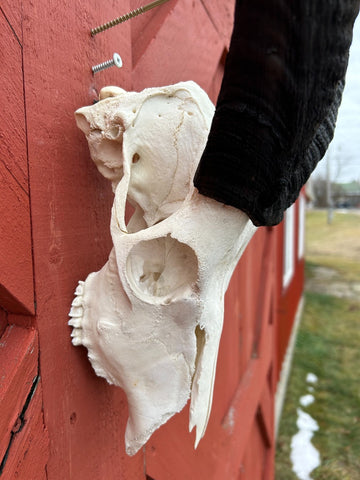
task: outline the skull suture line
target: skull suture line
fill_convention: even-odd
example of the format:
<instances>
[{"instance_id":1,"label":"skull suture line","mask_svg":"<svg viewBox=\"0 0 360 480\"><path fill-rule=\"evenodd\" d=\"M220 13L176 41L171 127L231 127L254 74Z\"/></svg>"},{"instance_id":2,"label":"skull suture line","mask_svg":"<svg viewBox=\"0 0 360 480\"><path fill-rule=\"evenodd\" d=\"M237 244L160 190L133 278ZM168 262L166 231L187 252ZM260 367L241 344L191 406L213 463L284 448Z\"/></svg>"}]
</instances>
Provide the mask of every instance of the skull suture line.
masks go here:
<instances>
[{"instance_id":1,"label":"skull suture line","mask_svg":"<svg viewBox=\"0 0 360 480\"><path fill-rule=\"evenodd\" d=\"M101 173L112 182L115 195L111 218L112 249L108 261L99 272L91 273L84 282L79 282L70 313L73 344L87 346L89 358L96 373L124 389L128 398L129 416L125 436L126 450L129 455L135 454L155 430L183 408L190 397L190 431L196 425L196 446L204 434L210 413L218 348L222 329L224 296L232 273L255 228L243 212L200 195L193 186L192 179L207 139L214 108L204 91L191 81L171 86L147 89L140 93L128 92L116 87L102 89L98 104L76 110L77 125L86 134L92 158ZM127 226L125 222L125 206L127 200L136 208Z\"/></svg>"}]
</instances>

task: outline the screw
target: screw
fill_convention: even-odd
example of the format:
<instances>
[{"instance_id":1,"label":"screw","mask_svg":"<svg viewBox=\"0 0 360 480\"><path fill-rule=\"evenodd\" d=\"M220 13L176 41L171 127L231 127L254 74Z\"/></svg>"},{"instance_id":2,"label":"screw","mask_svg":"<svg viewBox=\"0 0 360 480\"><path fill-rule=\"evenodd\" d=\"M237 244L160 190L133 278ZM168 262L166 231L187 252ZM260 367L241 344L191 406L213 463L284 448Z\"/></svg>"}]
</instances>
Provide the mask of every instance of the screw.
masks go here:
<instances>
[{"instance_id":1,"label":"screw","mask_svg":"<svg viewBox=\"0 0 360 480\"><path fill-rule=\"evenodd\" d=\"M142 6L138 8L113 20L108 22L93 29L91 29L91 36L95 36L97 34L126 21L153 8L158 6L170 0L156 0L146 5Z\"/></svg>"},{"instance_id":2,"label":"screw","mask_svg":"<svg viewBox=\"0 0 360 480\"><path fill-rule=\"evenodd\" d=\"M93 74L94 74L100 71L108 68L112 66L117 66L115 67L121 68L123 64L120 56L118 53L114 53L113 58L102 63L94 66L92 66L92 70Z\"/></svg>"}]
</instances>

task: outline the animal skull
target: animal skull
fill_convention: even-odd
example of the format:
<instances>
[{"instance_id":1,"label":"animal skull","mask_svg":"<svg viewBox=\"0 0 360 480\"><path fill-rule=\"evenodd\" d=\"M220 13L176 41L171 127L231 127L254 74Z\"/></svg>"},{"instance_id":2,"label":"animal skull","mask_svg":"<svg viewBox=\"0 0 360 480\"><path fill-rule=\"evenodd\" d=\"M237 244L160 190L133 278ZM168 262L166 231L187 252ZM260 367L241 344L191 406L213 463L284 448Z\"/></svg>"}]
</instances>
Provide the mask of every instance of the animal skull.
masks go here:
<instances>
[{"instance_id":1,"label":"animal skull","mask_svg":"<svg viewBox=\"0 0 360 480\"><path fill-rule=\"evenodd\" d=\"M128 92L116 87L102 89L98 104L76 110L76 122L87 138L92 158L101 173L112 182L115 195L111 218L112 249L108 261L99 272L91 273L84 282L79 282L71 310L72 341L74 345L84 345L88 350L88 356L96 373L124 389L128 398L129 416L125 436L126 450L129 455L135 454L155 430L183 408L190 397L190 431L196 426L196 446L205 431L211 407L217 355L222 328L224 296L232 273L255 228L243 212L200 195L193 186L192 179L207 139L214 108L204 91L192 81L165 87L147 89L140 93ZM125 220L126 200L134 206L135 210L127 226Z\"/></svg>"}]
</instances>

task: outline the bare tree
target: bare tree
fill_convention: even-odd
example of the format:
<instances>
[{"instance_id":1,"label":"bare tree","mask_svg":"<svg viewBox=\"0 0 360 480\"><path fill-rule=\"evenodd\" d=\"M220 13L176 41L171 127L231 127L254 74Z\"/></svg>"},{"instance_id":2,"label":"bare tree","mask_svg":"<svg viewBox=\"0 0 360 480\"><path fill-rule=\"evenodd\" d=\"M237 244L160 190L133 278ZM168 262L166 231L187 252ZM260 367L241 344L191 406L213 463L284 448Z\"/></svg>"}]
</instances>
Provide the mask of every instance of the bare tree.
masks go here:
<instances>
[{"instance_id":1,"label":"bare tree","mask_svg":"<svg viewBox=\"0 0 360 480\"><path fill-rule=\"evenodd\" d=\"M325 177L319 175L319 176L314 177L312 181L312 186L314 198L314 205L315 207L324 208L328 206L327 199L327 181Z\"/></svg>"}]
</instances>

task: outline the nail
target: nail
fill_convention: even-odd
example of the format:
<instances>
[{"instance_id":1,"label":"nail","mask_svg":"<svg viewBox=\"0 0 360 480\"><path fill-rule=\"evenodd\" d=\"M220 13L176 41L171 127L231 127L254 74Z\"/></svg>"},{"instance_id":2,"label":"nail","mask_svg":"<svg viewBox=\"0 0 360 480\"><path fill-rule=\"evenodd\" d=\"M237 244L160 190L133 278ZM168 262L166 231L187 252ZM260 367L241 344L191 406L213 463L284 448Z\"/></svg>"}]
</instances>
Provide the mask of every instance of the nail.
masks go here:
<instances>
[{"instance_id":1,"label":"nail","mask_svg":"<svg viewBox=\"0 0 360 480\"><path fill-rule=\"evenodd\" d=\"M114 53L113 58L102 63L94 66L92 66L92 70L93 74L94 74L100 71L108 68L114 66L121 68L123 64L120 56L118 53Z\"/></svg>"},{"instance_id":2,"label":"nail","mask_svg":"<svg viewBox=\"0 0 360 480\"><path fill-rule=\"evenodd\" d=\"M142 6L138 8L113 20L108 22L93 29L91 29L91 36L95 36L97 34L117 25L126 21L151 9L169 1L170 0L156 0L146 5Z\"/></svg>"}]
</instances>

